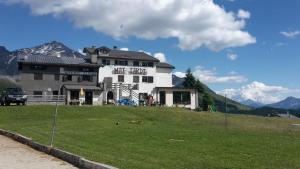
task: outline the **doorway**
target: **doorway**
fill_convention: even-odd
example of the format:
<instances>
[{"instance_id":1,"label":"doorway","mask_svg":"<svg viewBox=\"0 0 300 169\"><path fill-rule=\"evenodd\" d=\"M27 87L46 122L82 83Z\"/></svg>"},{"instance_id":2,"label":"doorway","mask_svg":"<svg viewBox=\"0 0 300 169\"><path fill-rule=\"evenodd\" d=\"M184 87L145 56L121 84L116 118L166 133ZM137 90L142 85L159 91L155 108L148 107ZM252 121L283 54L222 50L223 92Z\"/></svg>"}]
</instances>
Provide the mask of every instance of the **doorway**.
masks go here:
<instances>
[{"instance_id":1,"label":"doorway","mask_svg":"<svg viewBox=\"0 0 300 169\"><path fill-rule=\"evenodd\" d=\"M114 97L114 95L112 91L108 91L107 94L107 104L113 103Z\"/></svg>"},{"instance_id":2,"label":"doorway","mask_svg":"<svg viewBox=\"0 0 300 169\"><path fill-rule=\"evenodd\" d=\"M91 91L85 91L85 104L88 105L92 105L93 103L93 92Z\"/></svg>"},{"instance_id":3,"label":"doorway","mask_svg":"<svg viewBox=\"0 0 300 169\"><path fill-rule=\"evenodd\" d=\"M166 103L166 92L165 91L161 91L159 92L160 100L159 98L160 102L160 105L165 105Z\"/></svg>"}]
</instances>

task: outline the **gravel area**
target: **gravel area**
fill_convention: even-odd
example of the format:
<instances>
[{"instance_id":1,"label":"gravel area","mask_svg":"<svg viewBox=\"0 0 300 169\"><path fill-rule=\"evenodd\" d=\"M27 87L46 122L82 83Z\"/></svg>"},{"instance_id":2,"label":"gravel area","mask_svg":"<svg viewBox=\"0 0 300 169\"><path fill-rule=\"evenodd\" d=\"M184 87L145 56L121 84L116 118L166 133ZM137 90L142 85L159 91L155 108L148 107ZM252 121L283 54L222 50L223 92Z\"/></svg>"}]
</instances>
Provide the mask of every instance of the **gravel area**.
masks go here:
<instances>
[{"instance_id":1,"label":"gravel area","mask_svg":"<svg viewBox=\"0 0 300 169\"><path fill-rule=\"evenodd\" d=\"M0 135L0 169L73 169L77 168L75 167L70 164L56 158L43 153L37 151L27 146L10 139L4 136Z\"/></svg>"}]
</instances>

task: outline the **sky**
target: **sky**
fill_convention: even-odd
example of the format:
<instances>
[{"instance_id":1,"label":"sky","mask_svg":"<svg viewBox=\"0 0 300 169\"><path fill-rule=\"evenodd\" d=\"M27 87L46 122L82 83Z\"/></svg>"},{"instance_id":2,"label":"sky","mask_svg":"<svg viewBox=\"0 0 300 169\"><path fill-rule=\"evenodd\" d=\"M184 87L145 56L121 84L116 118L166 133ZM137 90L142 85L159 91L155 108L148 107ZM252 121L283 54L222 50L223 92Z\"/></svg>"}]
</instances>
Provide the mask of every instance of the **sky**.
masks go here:
<instances>
[{"instance_id":1,"label":"sky","mask_svg":"<svg viewBox=\"0 0 300 169\"><path fill-rule=\"evenodd\" d=\"M55 40L63 43L69 47L79 51L83 48L94 45L99 46L117 46L125 50L143 51L175 66L174 74L183 77L186 70L190 68L198 79L218 93L240 101L249 99L267 104L279 101L289 96L300 97L300 79L298 75L298 66L300 62L300 20L300 1L296 0L183 0L85 0L0 0L0 44L11 50L35 46L47 42Z\"/></svg>"}]
</instances>

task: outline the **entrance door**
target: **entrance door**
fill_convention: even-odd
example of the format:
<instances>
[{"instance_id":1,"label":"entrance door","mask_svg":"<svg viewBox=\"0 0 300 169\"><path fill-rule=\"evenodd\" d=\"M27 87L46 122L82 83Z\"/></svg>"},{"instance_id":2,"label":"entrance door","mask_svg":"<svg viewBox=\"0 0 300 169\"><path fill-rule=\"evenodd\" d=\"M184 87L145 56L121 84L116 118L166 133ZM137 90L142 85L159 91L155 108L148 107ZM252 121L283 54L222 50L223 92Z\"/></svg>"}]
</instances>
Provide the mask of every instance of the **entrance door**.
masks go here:
<instances>
[{"instance_id":1,"label":"entrance door","mask_svg":"<svg viewBox=\"0 0 300 169\"><path fill-rule=\"evenodd\" d=\"M93 103L93 92L91 91L85 91L85 104L90 105L94 104Z\"/></svg>"},{"instance_id":2,"label":"entrance door","mask_svg":"<svg viewBox=\"0 0 300 169\"><path fill-rule=\"evenodd\" d=\"M108 104L112 103L114 99L114 95L112 91L108 91L107 96L107 104Z\"/></svg>"},{"instance_id":3,"label":"entrance door","mask_svg":"<svg viewBox=\"0 0 300 169\"><path fill-rule=\"evenodd\" d=\"M161 91L159 92L160 100L160 105L165 105L166 103L166 92L165 91Z\"/></svg>"}]
</instances>

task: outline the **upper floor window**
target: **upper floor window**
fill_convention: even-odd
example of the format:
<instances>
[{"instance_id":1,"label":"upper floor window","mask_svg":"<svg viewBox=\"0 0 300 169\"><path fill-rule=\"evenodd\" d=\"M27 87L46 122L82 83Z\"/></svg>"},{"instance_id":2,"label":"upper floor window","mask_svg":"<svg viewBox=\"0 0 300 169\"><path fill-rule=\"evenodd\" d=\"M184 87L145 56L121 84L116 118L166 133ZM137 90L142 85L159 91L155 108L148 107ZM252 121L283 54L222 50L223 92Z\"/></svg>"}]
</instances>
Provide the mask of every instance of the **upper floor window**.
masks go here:
<instances>
[{"instance_id":1,"label":"upper floor window","mask_svg":"<svg viewBox=\"0 0 300 169\"><path fill-rule=\"evenodd\" d=\"M43 65L31 65L30 68L32 70L46 70L47 67Z\"/></svg>"},{"instance_id":2,"label":"upper floor window","mask_svg":"<svg viewBox=\"0 0 300 169\"><path fill-rule=\"evenodd\" d=\"M124 82L124 75L118 75L118 82Z\"/></svg>"},{"instance_id":3,"label":"upper floor window","mask_svg":"<svg viewBox=\"0 0 300 169\"><path fill-rule=\"evenodd\" d=\"M110 65L110 60L104 59L102 59L102 64L105 65Z\"/></svg>"},{"instance_id":4,"label":"upper floor window","mask_svg":"<svg viewBox=\"0 0 300 169\"><path fill-rule=\"evenodd\" d=\"M142 78L142 82L145 83L153 83L153 76L143 76Z\"/></svg>"},{"instance_id":5,"label":"upper floor window","mask_svg":"<svg viewBox=\"0 0 300 169\"><path fill-rule=\"evenodd\" d=\"M133 83L139 83L139 76L133 76Z\"/></svg>"},{"instance_id":6,"label":"upper floor window","mask_svg":"<svg viewBox=\"0 0 300 169\"><path fill-rule=\"evenodd\" d=\"M93 77L88 75L83 75L82 78L83 81L93 81Z\"/></svg>"},{"instance_id":7,"label":"upper floor window","mask_svg":"<svg viewBox=\"0 0 300 169\"><path fill-rule=\"evenodd\" d=\"M61 80L60 79L60 75L59 74L55 74L54 76L54 80L57 81Z\"/></svg>"},{"instance_id":8,"label":"upper floor window","mask_svg":"<svg viewBox=\"0 0 300 169\"><path fill-rule=\"evenodd\" d=\"M91 72L93 70L90 68L81 68L81 71L86 72Z\"/></svg>"},{"instance_id":9,"label":"upper floor window","mask_svg":"<svg viewBox=\"0 0 300 169\"><path fill-rule=\"evenodd\" d=\"M43 80L43 74L39 73L35 73L34 76L34 80Z\"/></svg>"},{"instance_id":10,"label":"upper floor window","mask_svg":"<svg viewBox=\"0 0 300 169\"><path fill-rule=\"evenodd\" d=\"M124 60L115 60L115 65L119 65L126 66L128 65L128 61Z\"/></svg>"},{"instance_id":11,"label":"upper floor window","mask_svg":"<svg viewBox=\"0 0 300 169\"><path fill-rule=\"evenodd\" d=\"M72 75L65 75L64 77L63 75L63 79L64 83L66 81L72 81Z\"/></svg>"},{"instance_id":12,"label":"upper floor window","mask_svg":"<svg viewBox=\"0 0 300 169\"><path fill-rule=\"evenodd\" d=\"M154 63L153 65L153 62L142 62L142 66L145 67L153 67Z\"/></svg>"},{"instance_id":13,"label":"upper floor window","mask_svg":"<svg viewBox=\"0 0 300 169\"><path fill-rule=\"evenodd\" d=\"M133 66L139 66L139 61L133 61Z\"/></svg>"}]
</instances>

